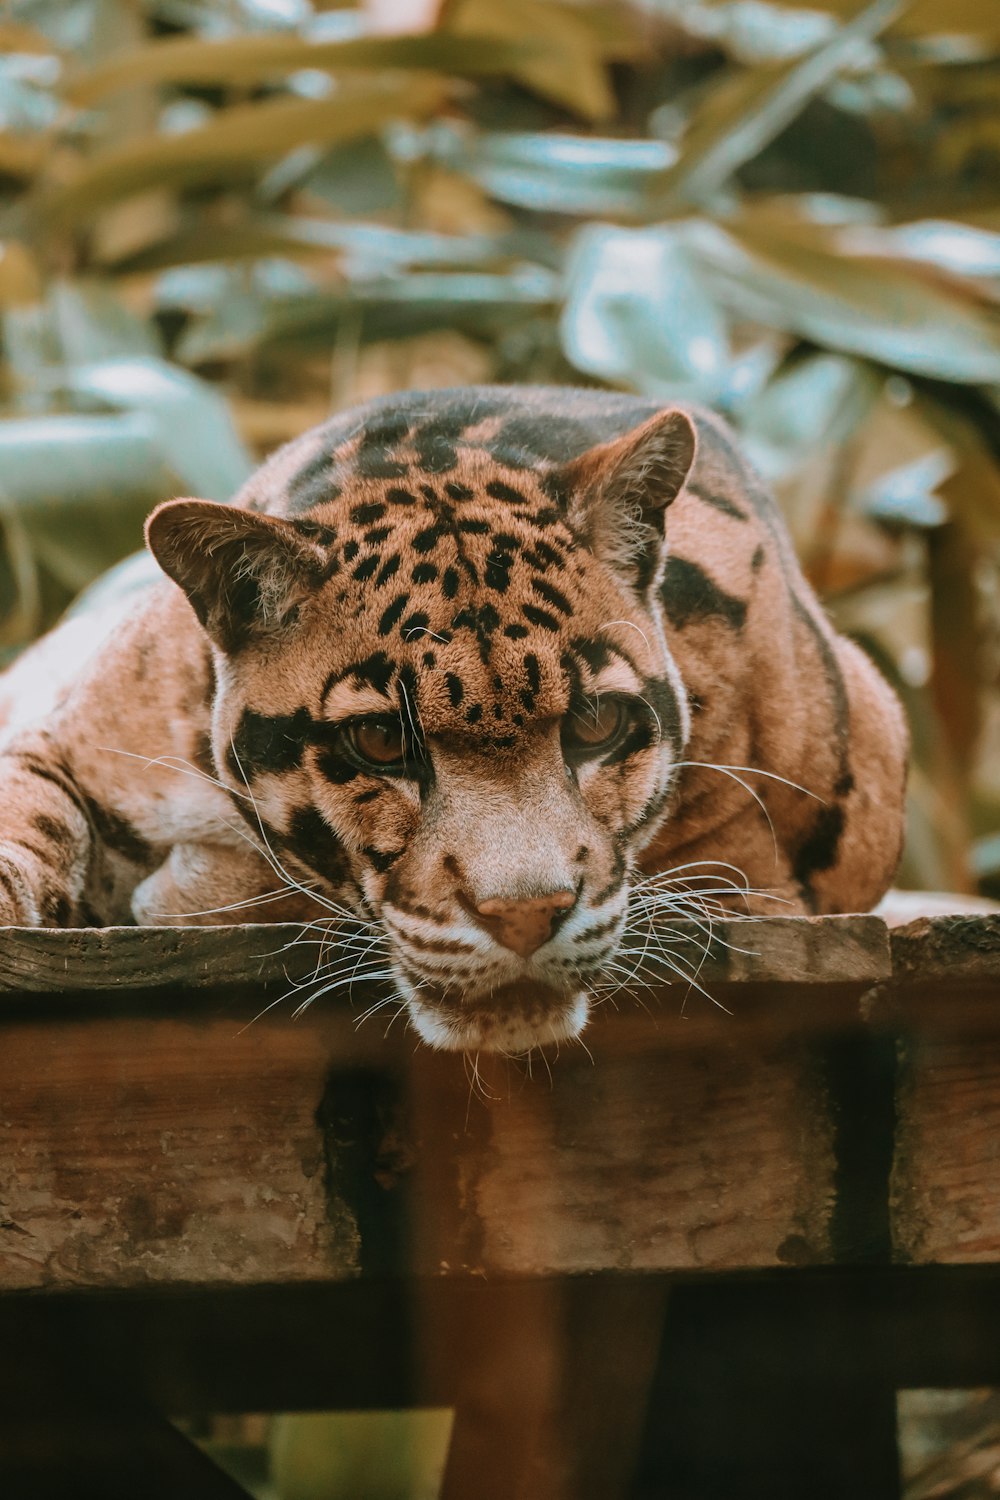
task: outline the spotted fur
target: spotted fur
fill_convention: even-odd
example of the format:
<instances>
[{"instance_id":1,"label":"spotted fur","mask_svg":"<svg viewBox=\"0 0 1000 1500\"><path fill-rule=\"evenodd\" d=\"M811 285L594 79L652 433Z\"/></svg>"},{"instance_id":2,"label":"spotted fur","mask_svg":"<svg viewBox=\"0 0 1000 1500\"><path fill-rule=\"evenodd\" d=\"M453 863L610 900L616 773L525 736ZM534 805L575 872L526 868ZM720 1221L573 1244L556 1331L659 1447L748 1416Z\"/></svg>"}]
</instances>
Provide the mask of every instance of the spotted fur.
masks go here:
<instances>
[{"instance_id":1,"label":"spotted fur","mask_svg":"<svg viewBox=\"0 0 1000 1500\"><path fill-rule=\"evenodd\" d=\"M518 1049L577 1034L620 946L636 884L656 872L735 868L753 896L720 887L722 903L758 911L817 912L869 909L889 885L901 843L906 734L895 698L859 650L834 633L799 570L777 508L715 415L603 392L487 387L393 396L347 412L277 452L228 508L192 499L162 505L149 521L149 546L168 578L85 625L66 625L25 656L1 683L3 830L0 840L0 918L30 924L309 919L337 906L369 924L418 1033L434 1046ZM396 763L374 763L358 745L399 743Z\"/></svg>"}]
</instances>

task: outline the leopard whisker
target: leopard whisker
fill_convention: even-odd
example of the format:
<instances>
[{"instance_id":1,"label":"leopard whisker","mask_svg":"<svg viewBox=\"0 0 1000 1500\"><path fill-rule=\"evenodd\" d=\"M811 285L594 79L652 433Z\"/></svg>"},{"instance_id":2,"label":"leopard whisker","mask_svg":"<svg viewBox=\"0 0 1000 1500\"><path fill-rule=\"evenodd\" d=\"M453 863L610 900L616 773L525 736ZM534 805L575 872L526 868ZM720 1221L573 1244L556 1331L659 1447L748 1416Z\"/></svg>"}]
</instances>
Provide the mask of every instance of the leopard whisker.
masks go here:
<instances>
[{"instance_id":1,"label":"leopard whisker","mask_svg":"<svg viewBox=\"0 0 1000 1500\"><path fill-rule=\"evenodd\" d=\"M96 746L100 751L138 760L144 763L146 769L158 767L203 780L227 793L245 800L249 800L249 792L240 792L230 787L220 779L211 775L182 757L170 755L150 757L116 747Z\"/></svg>"}]
</instances>

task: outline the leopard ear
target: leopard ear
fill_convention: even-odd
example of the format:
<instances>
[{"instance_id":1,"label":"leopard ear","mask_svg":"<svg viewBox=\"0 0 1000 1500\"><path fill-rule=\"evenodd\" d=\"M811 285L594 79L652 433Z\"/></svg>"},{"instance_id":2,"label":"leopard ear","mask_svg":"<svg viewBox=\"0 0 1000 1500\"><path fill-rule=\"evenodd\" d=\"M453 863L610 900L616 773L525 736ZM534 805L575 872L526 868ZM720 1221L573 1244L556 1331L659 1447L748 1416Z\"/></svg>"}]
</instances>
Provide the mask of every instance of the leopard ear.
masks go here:
<instances>
[{"instance_id":1,"label":"leopard ear","mask_svg":"<svg viewBox=\"0 0 1000 1500\"><path fill-rule=\"evenodd\" d=\"M655 582L662 567L666 509L678 495L694 463L697 443L692 419L678 409L657 414L625 436L591 448L564 469L560 478L563 491L568 497L568 520L596 556L625 576L630 585L644 591Z\"/></svg>"},{"instance_id":2,"label":"leopard ear","mask_svg":"<svg viewBox=\"0 0 1000 1500\"><path fill-rule=\"evenodd\" d=\"M297 617L299 606L322 581L324 554L285 520L203 500L185 499L162 503L146 521L146 542L162 570L183 589L208 635L225 652L231 655L247 645L288 629Z\"/></svg>"}]
</instances>

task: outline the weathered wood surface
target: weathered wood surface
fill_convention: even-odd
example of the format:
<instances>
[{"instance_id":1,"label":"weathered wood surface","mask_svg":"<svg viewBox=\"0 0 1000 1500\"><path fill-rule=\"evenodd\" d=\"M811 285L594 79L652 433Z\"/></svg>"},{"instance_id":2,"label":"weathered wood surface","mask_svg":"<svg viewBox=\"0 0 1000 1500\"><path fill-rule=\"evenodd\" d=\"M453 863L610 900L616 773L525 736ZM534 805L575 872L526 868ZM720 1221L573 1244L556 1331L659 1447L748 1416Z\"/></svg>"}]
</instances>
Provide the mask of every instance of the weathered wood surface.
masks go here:
<instances>
[{"instance_id":1,"label":"weathered wood surface","mask_svg":"<svg viewBox=\"0 0 1000 1500\"><path fill-rule=\"evenodd\" d=\"M0 928L0 993L111 991L116 987L143 989L176 986L202 988L228 984L254 985L308 977L315 968L321 951L325 959L336 950L336 925L316 923L308 930L292 924L192 927L69 929ZM699 983L851 983L888 977L890 970L889 941L885 924L875 916L744 919L715 923L710 931L693 921L670 923L670 934L685 962L698 971ZM317 941L326 938L322 951Z\"/></svg>"},{"instance_id":2,"label":"weathered wood surface","mask_svg":"<svg viewBox=\"0 0 1000 1500\"><path fill-rule=\"evenodd\" d=\"M873 1013L900 1035L895 1150L891 1184L895 1257L903 1262L951 1264L1000 1262L1000 916L923 918L892 935L894 977L891 992L878 999Z\"/></svg>"},{"instance_id":3,"label":"weathered wood surface","mask_svg":"<svg viewBox=\"0 0 1000 1500\"><path fill-rule=\"evenodd\" d=\"M898 1259L947 1262L1000 1260L1000 926L995 918L932 920L889 934L877 917L728 922L704 958L698 980L726 1009L681 985L622 999L618 1015L605 1007L580 1046L527 1065L481 1058L477 1080L466 1058L434 1055L377 1019L356 1031L359 998L327 997L294 1022L287 1001L245 1024L314 968L317 950L286 946L299 930L273 927L0 933L0 1290L334 1283L372 1275L541 1276L594 1271L692 1272Z\"/></svg>"}]
</instances>

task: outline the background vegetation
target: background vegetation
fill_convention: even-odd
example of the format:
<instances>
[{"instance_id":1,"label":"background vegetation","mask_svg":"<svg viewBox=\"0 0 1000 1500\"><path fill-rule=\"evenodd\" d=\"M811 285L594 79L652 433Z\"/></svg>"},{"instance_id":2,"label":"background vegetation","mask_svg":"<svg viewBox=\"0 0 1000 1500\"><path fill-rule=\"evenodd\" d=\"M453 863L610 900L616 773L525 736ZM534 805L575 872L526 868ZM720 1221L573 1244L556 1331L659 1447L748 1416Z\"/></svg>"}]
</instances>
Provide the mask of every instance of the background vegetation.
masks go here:
<instances>
[{"instance_id":1,"label":"background vegetation","mask_svg":"<svg viewBox=\"0 0 1000 1500\"><path fill-rule=\"evenodd\" d=\"M356 9L298 0L8 0L0 21L0 319L0 648L12 654L108 565L134 549L149 505L179 491L226 498L262 452L343 404L391 388L486 379L584 381L710 402L725 412L778 492L808 571L837 621L871 650L908 701L916 744L905 884L1000 891L1000 315L1000 7L992 0L620 0L377 0Z\"/></svg>"}]
</instances>

